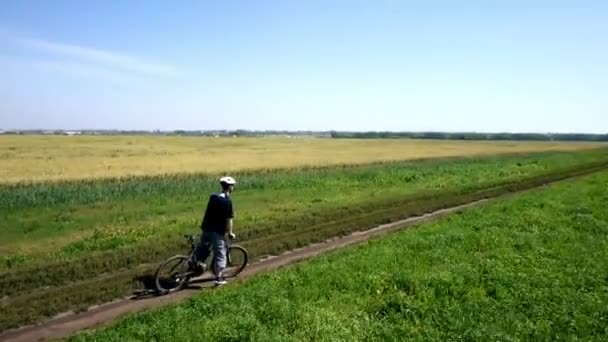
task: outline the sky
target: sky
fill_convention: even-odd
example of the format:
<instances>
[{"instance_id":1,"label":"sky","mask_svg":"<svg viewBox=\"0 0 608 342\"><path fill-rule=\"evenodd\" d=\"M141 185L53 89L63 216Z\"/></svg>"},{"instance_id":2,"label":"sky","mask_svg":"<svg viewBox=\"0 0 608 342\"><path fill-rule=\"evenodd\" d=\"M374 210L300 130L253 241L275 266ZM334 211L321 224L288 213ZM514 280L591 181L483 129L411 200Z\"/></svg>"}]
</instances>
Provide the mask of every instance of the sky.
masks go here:
<instances>
[{"instance_id":1,"label":"sky","mask_svg":"<svg viewBox=\"0 0 608 342\"><path fill-rule=\"evenodd\" d=\"M608 1L500 1L349 1L327 0L291 1L139 1L19 0L0 3L0 129L79 129L204 130L229 129L274 130L548 132L608 133Z\"/></svg>"}]
</instances>

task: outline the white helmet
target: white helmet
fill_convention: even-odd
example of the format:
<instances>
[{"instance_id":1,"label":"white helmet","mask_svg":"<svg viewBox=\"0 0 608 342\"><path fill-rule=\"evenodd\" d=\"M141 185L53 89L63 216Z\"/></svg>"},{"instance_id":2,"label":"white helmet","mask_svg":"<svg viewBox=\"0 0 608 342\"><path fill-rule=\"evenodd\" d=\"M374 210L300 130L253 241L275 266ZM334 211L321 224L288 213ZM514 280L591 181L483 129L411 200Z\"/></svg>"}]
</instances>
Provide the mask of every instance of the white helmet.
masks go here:
<instances>
[{"instance_id":1,"label":"white helmet","mask_svg":"<svg viewBox=\"0 0 608 342\"><path fill-rule=\"evenodd\" d=\"M220 178L220 184L234 185L236 184L236 180L234 178L227 176L225 176Z\"/></svg>"}]
</instances>

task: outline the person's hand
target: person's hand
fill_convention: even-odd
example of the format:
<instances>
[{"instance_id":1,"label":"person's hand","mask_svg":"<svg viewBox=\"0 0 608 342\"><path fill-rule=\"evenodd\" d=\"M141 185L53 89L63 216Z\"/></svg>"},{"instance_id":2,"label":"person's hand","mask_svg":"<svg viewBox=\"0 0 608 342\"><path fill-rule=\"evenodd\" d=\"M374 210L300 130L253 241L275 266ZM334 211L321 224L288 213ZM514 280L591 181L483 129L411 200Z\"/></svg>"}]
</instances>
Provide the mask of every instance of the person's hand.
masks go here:
<instances>
[{"instance_id":1,"label":"person's hand","mask_svg":"<svg viewBox=\"0 0 608 342\"><path fill-rule=\"evenodd\" d=\"M233 233L229 233L229 237L232 241L233 240L236 238L236 235Z\"/></svg>"}]
</instances>

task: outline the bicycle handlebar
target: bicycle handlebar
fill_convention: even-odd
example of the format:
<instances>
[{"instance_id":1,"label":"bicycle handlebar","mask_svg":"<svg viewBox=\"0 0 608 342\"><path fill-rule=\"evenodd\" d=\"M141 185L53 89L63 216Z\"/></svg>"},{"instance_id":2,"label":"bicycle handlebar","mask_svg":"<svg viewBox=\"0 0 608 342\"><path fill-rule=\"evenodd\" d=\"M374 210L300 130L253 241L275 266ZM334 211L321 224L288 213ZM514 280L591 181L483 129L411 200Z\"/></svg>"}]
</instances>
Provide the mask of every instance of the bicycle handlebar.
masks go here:
<instances>
[{"instance_id":1,"label":"bicycle handlebar","mask_svg":"<svg viewBox=\"0 0 608 342\"><path fill-rule=\"evenodd\" d=\"M194 242L198 237L198 235L194 234L184 234L183 236L190 242ZM231 241L232 241L236 240L236 236L234 239L228 237L226 240Z\"/></svg>"}]
</instances>

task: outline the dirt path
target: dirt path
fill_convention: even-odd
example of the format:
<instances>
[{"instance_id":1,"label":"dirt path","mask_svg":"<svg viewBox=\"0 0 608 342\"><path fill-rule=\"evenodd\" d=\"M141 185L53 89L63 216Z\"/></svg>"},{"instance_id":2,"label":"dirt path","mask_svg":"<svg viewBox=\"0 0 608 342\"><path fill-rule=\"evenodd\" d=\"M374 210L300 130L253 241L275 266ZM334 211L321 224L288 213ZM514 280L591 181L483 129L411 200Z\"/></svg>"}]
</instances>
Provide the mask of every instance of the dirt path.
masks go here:
<instances>
[{"instance_id":1,"label":"dirt path","mask_svg":"<svg viewBox=\"0 0 608 342\"><path fill-rule=\"evenodd\" d=\"M202 288L211 288L210 278L201 278L193 287L170 295L135 299L131 297L93 307L85 312L66 314L61 317L54 318L37 325L25 327L0 334L0 341L38 341L62 338L69 336L81 330L94 328L109 324L122 316L144 310L182 301L199 293ZM484 199L461 205L436 211L387 224L381 225L365 231L357 231L342 237L338 237L287 252L280 255L266 258L251 264L235 279L230 282L239 282L252 276L273 270L286 265L316 256L322 253L369 240L370 238L403 229L409 228L421 223L488 202L534 190L553 183L567 181L577 177L573 177L552 182L534 188L509 193L492 198Z\"/></svg>"}]
</instances>

